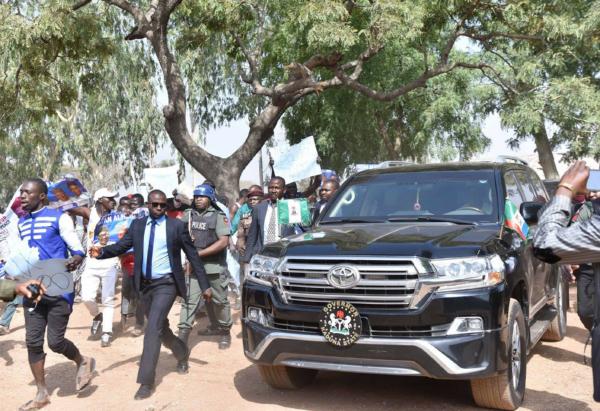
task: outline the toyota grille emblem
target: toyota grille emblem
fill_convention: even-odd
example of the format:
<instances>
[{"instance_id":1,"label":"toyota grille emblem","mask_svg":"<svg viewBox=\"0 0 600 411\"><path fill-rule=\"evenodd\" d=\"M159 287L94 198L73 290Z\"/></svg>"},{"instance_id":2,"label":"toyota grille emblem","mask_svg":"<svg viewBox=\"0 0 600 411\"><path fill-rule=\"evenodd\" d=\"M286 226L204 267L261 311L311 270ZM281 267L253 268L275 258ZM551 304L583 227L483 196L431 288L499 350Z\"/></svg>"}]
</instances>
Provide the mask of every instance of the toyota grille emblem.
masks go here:
<instances>
[{"instance_id":1,"label":"toyota grille emblem","mask_svg":"<svg viewBox=\"0 0 600 411\"><path fill-rule=\"evenodd\" d=\"M358 269L352 266L346 265L336 265L331 268L328 272L327 277L329 284L335 288L342 289L346 289L351 288L358 284L360 280L360 273Z\"/></svg>"}]
</instances>

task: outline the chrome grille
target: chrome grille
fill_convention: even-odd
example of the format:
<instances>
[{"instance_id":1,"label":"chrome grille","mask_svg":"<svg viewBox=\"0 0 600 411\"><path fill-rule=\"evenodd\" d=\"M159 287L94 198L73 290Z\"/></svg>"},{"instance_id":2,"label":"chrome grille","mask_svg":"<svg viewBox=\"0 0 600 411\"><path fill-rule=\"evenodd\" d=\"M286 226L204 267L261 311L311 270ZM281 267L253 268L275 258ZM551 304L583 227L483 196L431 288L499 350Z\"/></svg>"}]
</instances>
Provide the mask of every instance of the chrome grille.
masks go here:
<instances>
[{"instance_id":1,"label":"chrome grille","mask_svg":"<svg viewBox=\"0 0 600 411\"><path fill-rule=\"evenodd\" d=\"M420 259L410 258L356 257L288 257L281 266L278 275L278 287L283 299L289 303L321 306L330 301L339 299L347 301L359 307L390 308L408 308L418 285L418 274L427 271ZM360 273L360 280L354 287L347 289L338 289L330 285L327 279L327 274L332 267L340 264L346 264L357 268Z\"/></svg>"}]
</instances>

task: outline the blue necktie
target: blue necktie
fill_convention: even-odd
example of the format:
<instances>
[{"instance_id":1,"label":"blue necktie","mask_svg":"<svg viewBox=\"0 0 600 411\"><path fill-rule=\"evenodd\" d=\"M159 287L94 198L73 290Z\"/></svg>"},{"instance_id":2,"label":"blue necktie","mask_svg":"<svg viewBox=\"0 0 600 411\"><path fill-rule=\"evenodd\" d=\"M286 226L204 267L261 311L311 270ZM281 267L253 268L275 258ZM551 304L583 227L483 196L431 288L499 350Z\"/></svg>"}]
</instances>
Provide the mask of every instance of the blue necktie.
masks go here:
<instances>
[{"instance_id":1,"label":"blue necktie","mask_svg":"<svg viewBox=\"0 0 600 411\"><path fill-rule=\"evenodd\" d=\"M151 218L151 227L148 245L147 256L145 275L146 279L151 280L152 278L152 264L153 252L153 248L155 233L155 229L157 221Z\"/></svg>"}]
</instances>

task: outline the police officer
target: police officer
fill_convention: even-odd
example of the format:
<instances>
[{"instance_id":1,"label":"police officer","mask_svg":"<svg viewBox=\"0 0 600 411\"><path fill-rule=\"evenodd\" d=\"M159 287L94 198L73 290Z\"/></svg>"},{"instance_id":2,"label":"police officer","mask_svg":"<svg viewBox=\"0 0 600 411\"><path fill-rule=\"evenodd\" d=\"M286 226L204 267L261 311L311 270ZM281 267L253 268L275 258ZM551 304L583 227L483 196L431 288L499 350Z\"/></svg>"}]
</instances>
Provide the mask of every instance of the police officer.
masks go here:
<instances>
[{"instance_id":1,"label":"police officer","mask_svg":"<svg viewBox=\"0 0 600 411\"><path fill-rule=\"evenodd\" d=\"M232 325L230 305L228 299L228 278L226 260L226 254L230 233L227 218L224 213L215 206L216 200L214 188L207 184L202 184L195 188L192 208L187 210L181 220L187 225L199 255L202 259L212 290L212 301L206 306L211 325L205 330L199 331L198 335L219 335L219 349L227 349L231 343L230 329ZM202 292L196 279L189 275L188 295L181 307L179 327L179 338L187 343L196 312L202 300L201 296Z\"/></svg>"}]
</instances>

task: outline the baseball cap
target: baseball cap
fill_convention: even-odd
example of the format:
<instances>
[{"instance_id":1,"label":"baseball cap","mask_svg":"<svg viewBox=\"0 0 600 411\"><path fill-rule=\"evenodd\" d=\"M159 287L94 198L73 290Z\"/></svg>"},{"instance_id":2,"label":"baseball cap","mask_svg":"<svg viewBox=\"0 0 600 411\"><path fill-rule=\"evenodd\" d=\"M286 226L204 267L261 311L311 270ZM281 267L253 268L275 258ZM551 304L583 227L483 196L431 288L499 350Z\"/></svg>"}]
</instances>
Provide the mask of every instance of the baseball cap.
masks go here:
<instances>
[{"instance_id":1,"label":"baseball cap","mask_svg":"<svg viewBox=\"0 0 600 411\"><path fill-rule=\"evenodd\" d=\"M98 201L99 199L104 197L109 198L113 198L118 196L118 191L113 191L107 190L109 189L104 187L99 189L95 192L93 200Z\"/></svg>"}]
</instances>

